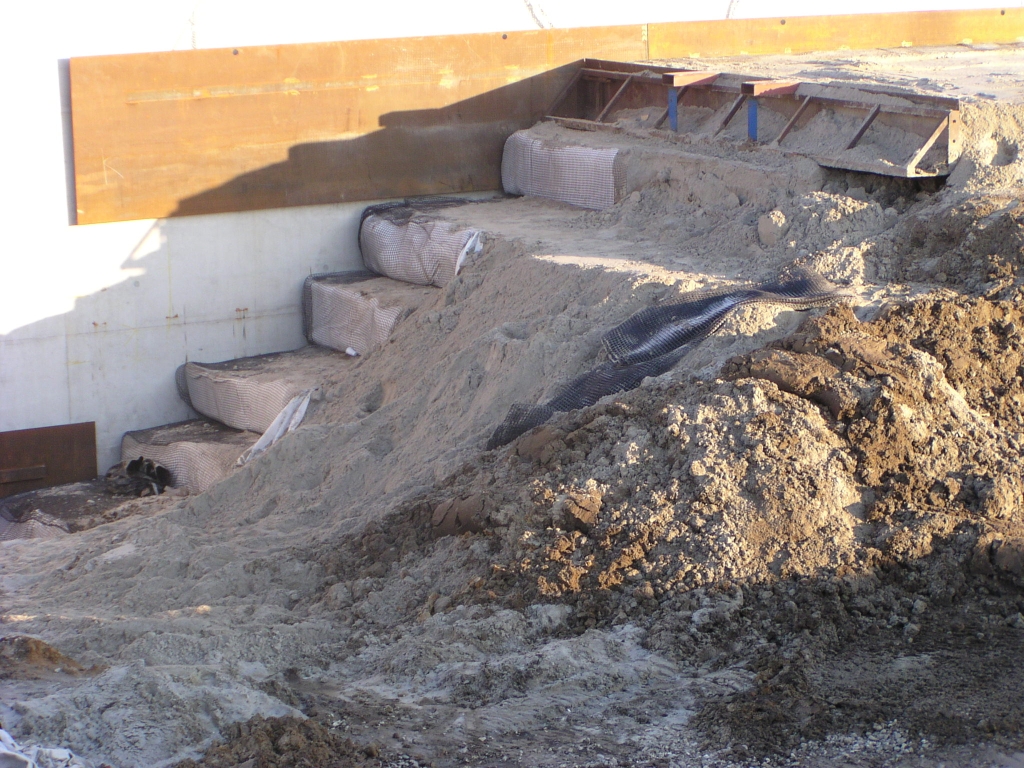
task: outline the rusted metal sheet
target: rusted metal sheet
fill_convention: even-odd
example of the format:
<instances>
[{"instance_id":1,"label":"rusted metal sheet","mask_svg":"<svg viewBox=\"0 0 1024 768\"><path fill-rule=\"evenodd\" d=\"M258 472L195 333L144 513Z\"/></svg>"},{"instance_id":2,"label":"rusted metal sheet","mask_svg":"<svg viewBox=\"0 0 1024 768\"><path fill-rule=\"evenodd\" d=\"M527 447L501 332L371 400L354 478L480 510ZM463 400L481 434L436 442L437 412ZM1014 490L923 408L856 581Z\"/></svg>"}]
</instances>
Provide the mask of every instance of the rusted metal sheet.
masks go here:
<instances>
[{"instance_id":1,"label":"rusted metal sheet","mask_svg":"<svg viewBox=\"0 0 1024 768\"><path fill-rule=\"evenodd\" d=\"M751 54L799 53L822 50L954 45L964 42L985 43L1015 43L1024 33L1024 8L997 8L980 10L934 11L899 13L725 20L700 22L661 23L647 25L650 60L680 59Z\"/></svg>"},{"instance_id":2,"label":"rusted metal sheet","mask_svg":"<svg viewBox=\"0 0 1024 768\"><path fill-rule=\"evenodd\" d=\"M710 56L973 42L1013 42L1024 36L1024 8L986 10L691 22L207 50L200 50L71 59L70 70L78 223L86 223L496 189L500 187L500 152L506 136L548 114L569 118L549 107L579 70L571 63L590 58L642 61ZM611 78L579 88L580 98L605 105L618 91L620 108L640 99L647 85L638 75L627 88Z\"/></svg>"},{"instance_id":3,"label":"rusted metal sheet","mask_svg":"<svg viewBox=\"0 0 1024 768\"><path fill-rule=\"evenodd\" d=\"M662 100L664 77L671 71L667 68L626 62L594 59L586 59L579 63L579 68L555 101L547 111L545 116L562 124L584 130L601 130L604 121L615 108L631 108L648 106Z\"/></svg>"},{"instance_id":4,"label":"rusted metal sheet","mask_svg":"<svg viewBox=\"0 0 1024 768\"><path fill-rule=\"evenodd\" d=\"M74 424L4 432L0 432L0 497L51 486L92 479L97 476L97 453L94 421Z\"/></svg>"},{"instance_id":5,"label":"rusted metal sheet","mask_svg":"<svg viewBox=\"0 0 1024 768\"><path fill-rule=\"evenodd\" d=\"M741 84L741 93L752 97L793 95L799 87L800 82L786 81L762 80L764 81L757 81L745 82Z\"/></svg>"},{"instance_id":6,"label":"rusted metal sheet","mask_svg":"<svg viewBox=\"0 0 1024 768\"><path fill-rule=\"evenodd\" d=\"M6 484L26 481L30 480L45 479L47 472L47 466L45 464L15 469L0 469L0 484Z\"/></svg>"},{"instance_id":7,"label":"rusted metal sheet","mask_svg":"<svg viewBox=\"0 0 1024 768\"><path fill-rule=\"evenodd\" d=\"M70 61L78 223L88 223L500 188L500 153L507 135L538 120L576 70L570 64L591 55L637 60L647 57L643 26L617 27L358 41L79 58Z\"/></svg>"}]
</instances>

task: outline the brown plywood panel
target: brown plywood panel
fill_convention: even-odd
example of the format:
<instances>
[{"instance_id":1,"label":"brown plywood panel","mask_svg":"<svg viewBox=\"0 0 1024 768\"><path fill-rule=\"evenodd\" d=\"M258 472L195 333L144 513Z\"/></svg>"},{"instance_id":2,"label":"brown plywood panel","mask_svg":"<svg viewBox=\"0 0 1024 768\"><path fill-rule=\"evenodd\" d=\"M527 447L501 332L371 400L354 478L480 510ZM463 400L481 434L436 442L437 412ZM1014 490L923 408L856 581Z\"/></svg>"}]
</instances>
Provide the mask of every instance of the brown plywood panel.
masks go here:
<instances>
[{"instance_id":1,"label":"brown plywood panel","mask_svg":"<svg viewBox=\"0 0 1024 768\"><path fill-rule=\"evenodd\" d=\"M92 479L97 476L97 454L94 422L81 423L15 431L0 432L0 497L51 486Z\"/></svg>"},{"instance_id":2,"label":"brown plywood panel","mask_svg":"<svg viewBox=\"0 0 1024 768\"><path fill-rule=\"evenodd\" d=\"M573 73L568 64L588 56L618 59L646 59L645 27L633 26L344 42L78 58L70 62L78 222L85 223L500 188L500 149L507 134L538 119Z\"/></svg>"},{"instance_id":3,"label":"brown plywood panel","mask_svg":"<svg viewBox=\"0 0 1024 768\"><path fill-rule=\"evenodd\" d=\"M191 51L71 59L70 63L78 222L85 223L492 189L498 188L501 145L508 134L539 119L574 73L570 63L587 57L635 60L909 45L936 45L963 42L1013 42L1024 35L1024 9L986 10L695 22Z\"/></svg>"},{"instance_id":4,"label":"brown plywood panel","mask_svg":"<svg viewBox=\"0 0 1024 768\"><path fill-rule=\"evenodd\" d=\"M654 60L751 54L800 53L819 50L884 48L888 47L954 45L966 41L977 43L1014 43L1024 34L1024 8L994 9L969 11L939 11L811 17L795 17L649 24L649 57Z\"/></svg>"}]
</instances>

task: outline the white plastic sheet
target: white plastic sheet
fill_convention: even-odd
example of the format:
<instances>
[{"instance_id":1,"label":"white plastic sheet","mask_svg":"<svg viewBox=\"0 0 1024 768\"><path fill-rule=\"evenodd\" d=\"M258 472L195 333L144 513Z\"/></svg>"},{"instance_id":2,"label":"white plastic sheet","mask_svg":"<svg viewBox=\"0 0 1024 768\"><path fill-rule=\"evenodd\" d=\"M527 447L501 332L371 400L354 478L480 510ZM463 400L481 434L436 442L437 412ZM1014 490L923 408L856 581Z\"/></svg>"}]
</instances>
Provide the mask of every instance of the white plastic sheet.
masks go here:
<instances>
[{"instance_id":1,"label":"white plastic sheet","mask_svg":"<svg viewBox=\"0 0 1024 768\"><path fill-rule=\"evenodd\" d=\"M237 462L238 466L244 465L264 452L284 436L298 427L302 422L312 396L316 390L310 390L293 398L281 411L258 441L252 446L242 453Z\"/></svg>"},{"instance_id":2,"label":"white plastic sheet","mask_svg":"<svg viewBox=\"0 0 1024 768\"><path fill-rule=\"evenodd\" d=\"M48 748L37 746L22 747L18 745L8 732L0 727L0 768L92 768L92 764L78 757L69 750L61 748Z\"/></svg>"}]
</instances>

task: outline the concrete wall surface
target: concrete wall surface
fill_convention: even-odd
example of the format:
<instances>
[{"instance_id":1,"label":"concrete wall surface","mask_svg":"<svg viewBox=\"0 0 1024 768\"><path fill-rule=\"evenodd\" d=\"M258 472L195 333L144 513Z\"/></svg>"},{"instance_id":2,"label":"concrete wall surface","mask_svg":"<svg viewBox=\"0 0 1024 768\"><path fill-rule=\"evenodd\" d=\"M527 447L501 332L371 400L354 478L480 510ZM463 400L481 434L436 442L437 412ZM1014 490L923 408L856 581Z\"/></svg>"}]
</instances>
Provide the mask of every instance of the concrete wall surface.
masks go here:
<instances>
[{"instance_id":1,"label":"concrete wall surface","mask_svg":"<svg viewBox=\"0 0 1024 768\"><path fill-rule=\"evenodd\" d=\"M43 252L11 254L36 268L19 272L25 300L4 301L4 331L0 336L0 430L82 421L96 421L100 470L120 460L119 445L124 431L190 418L191 412L175 393L174 369L187 360L210 362L303 346L300 297L303 278L313 272L360 268L356 240L359 218L365 203L133 222L79 228L68 234L68 251L53 259ZM53 305L48 316L36 317L29 304L56 288L72 301L66 312ZM72 275L59 274L70 265ZM23 312L11 311L20 302ZM97 270L90 276L87 263Z\"/></svg>"},{"instance_id":2,"label":"concrete wall surface","mask_svg":"<svg viewBox=\"0 0 1024 768\"><path fill-rule=\"evenodd\" d=\"M803 15L990 7L993 3L961 0L867 0L824 7L801 0L718 0L693 6L666 0L641 0L628 4L596 4L579 0L435 0L430 3L396 0L387 4L254 0L95 0L89 3L41 0L4 9L8 38L0 53L9 84L0 134L5 150L5 181L0 196L0 431L96 420L100 470L117 461L122 432L186 418L189 412L176 396L172 373L184 360L211 361L294 348L302 344L299 299L300 283L309 272L357 267L356 227L364 203L83 226L69 226L69 211L73 211L66 61L68 57L166 50L653 22L787 15Z\"/></svg>"}]
</instances>

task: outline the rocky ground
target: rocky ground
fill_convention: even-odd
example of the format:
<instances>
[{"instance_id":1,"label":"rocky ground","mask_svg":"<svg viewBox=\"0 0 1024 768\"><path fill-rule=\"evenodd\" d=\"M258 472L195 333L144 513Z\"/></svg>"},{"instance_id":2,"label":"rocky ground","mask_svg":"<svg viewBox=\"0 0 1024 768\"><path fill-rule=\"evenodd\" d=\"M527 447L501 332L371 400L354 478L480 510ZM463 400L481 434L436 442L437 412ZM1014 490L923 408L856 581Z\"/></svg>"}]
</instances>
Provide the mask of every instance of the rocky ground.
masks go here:
<instances>
[{"instance_id":1,"label":"rocky ground","mask_svg":"<svg viewBox=\"0 0 1024 768\"><path fill-rule=\"evenodd\" d=\"M325 375L324 395L300 430L203 496L155 497L57 540L5 542L0 561L2 721L20 741L67 745L96 764L212 766L782 766L1024 766L1024 228L1021 108L978 103L963 112L970 149L948 182L893 180L762 159L752 147L714 148L721 175L697 185L674 166L602 213L524 199L467 206L449 214L490 231L488 246L450 286L403 321L386 349ZM484 451L488 436L514 402L539 402L600 359L600 334L635 311L703 287L762 279L794 266L815 269L843 289L844 302L804 313L763 306L743 309L669 373L585 410L563 414L501 449ZM751 166L773 185L752 186L730 163ZM679 145L653 134L645 153Z\"/></svg>"}]
</instances>

